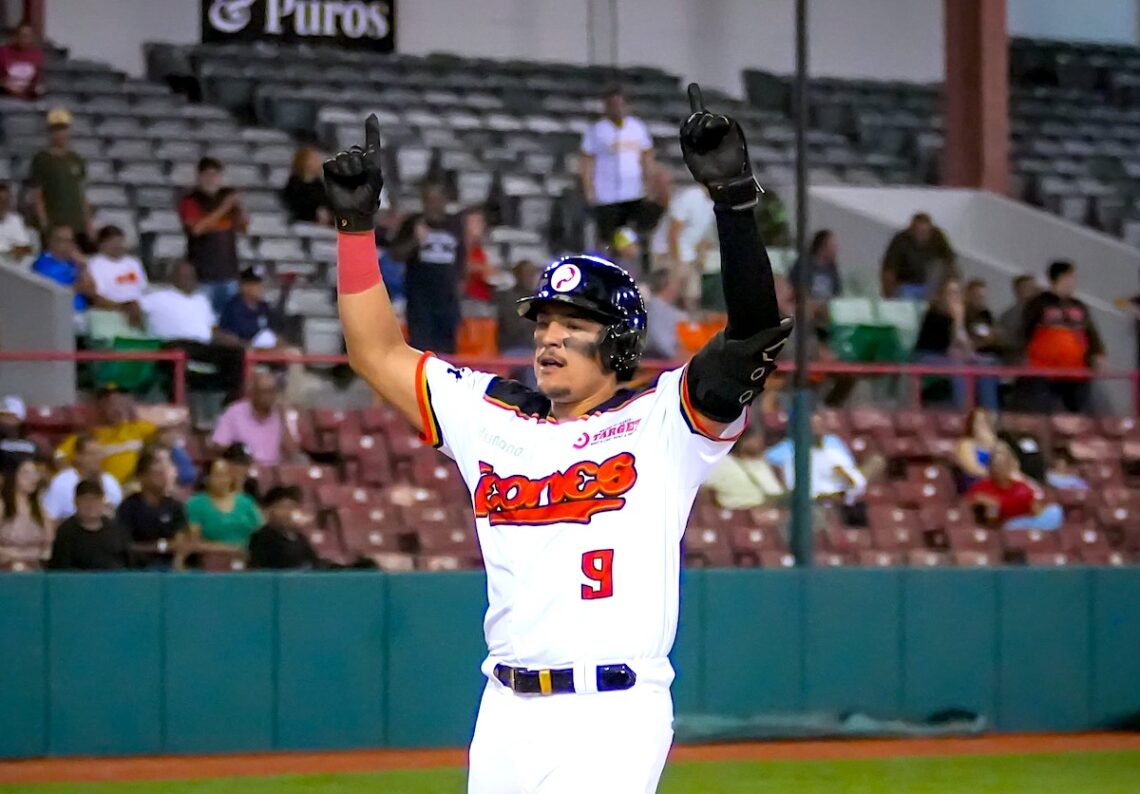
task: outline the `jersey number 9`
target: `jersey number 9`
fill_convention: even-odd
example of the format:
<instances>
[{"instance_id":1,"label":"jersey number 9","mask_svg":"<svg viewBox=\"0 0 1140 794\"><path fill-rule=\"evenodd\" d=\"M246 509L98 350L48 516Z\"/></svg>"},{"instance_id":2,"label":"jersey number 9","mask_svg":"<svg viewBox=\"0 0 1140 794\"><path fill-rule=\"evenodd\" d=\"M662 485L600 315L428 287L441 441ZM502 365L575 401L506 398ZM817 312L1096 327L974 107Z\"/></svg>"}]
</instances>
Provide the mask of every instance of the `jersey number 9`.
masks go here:
<instances>
[{"instance_id":1,"label":"jersey number 9","mask_svg":"<svg viewBox=\"0 0 1140 794\"><path fill-rule=\"evenodd\" d=\"M582 584L581 589L581 598L587 600L606 598L613 596L613 574L612 569L614 552L613 548L584 552L581 567L584 575L591 580L591 584Z\"/></svg>"}]
</instances>

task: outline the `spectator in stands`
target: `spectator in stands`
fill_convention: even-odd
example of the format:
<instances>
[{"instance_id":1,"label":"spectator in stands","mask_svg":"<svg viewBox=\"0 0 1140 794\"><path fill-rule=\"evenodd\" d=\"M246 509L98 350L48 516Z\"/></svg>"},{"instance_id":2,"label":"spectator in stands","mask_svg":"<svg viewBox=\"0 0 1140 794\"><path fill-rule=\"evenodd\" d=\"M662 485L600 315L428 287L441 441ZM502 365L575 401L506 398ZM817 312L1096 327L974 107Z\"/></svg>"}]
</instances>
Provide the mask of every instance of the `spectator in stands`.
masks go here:
<instances>
[{"instance_id":1,"label":"spectator in stands","mask_svg":"<svg viewBox=\"0 0 1140 794\"><path fill-rule=\"evenodd\" d=\"M1140 294L1129 297L1123 297L1117 298L1114 302L1115 306L1133 316L1135 320L1135 332L1137 344L1137 352L1140 357ZM2 240L2 226L0 226L0 240ZM0 242L0 255L2 255L2 242Z\"/></svg>"},{"instance_id":2,"label":"spectator in stands","mask_svg":"<svg viewBox=\"0 0 1140 794\"><path fill-rule=\"evenodd\" d=\"M679 282L685 307L692 310L700 306L711 309L724 309L719 273L719 246L712 200L704 186L691 186L677 191L672 198L664 221L667 225L666 237L668 262Z\"/></svg>"},{"instance_id":3,"label":"spectator in stands","mask_svg":"<svg viewBox=\"0 0 1140 794\"><path fill-rule=\"evenodd\" d=\"M497 345L500 355L507 357L527 358L527 364L513 371L510 376L533 387L536 383L531 360L534 354L534 325L518 314L518 301L532 294L536 290L541 273L539 267L529 260L517 261L513 268L514 284L510 288L496 291Z\"/></svg>"},{"instance_id":4,"label":"spectator in stands","mask_svg":"<svg viewBox=\"0 0 1140 794\"><path fill-rule=\"evenodd\" d=\"M616 264L626 270L636 281L640 281L643 276L641 239L638 233L632 227L626 226L617 230L612 239L609 258Z\"/></svg>"},{"instance_id":5,"label":"spectator in stands","mask_svg":"<svg viewBox=\"0 0 1140 794\"><path fill-rule=\"evenodd\" d=\"M671 204L674 192L673 185L673 174L665 167L652 167L649 172L647 179L647 190L638 225L640 231L647 235L659 228Z\"/></svg>"},{"instance_id":6,"label":"spectator in stands","mask_svg":"<svg viewBox=\"0 0 1140 794\"><path fill-rule=\"evenodd\" d=\"M19 268L30 263L34 249L31 234L21 215L13 210L12 193L9 183L0 182L0 265Z\"/></svg>"},{"instance_id":7,"label":"spectator in stands","mask_svg":"<svg viewBox=\"0 0 1140 794\"><path fill-rule=\"evenodd\" d=\"M260 484L258 478L252 474L253 458L247 446L239 441L231 444L222 451L221 458L228 463L238 488L256 501L260 501Z\"/></svg>"},{"instance_id":8,"label":"spectator in stands","mask_svg":"<svg viewBox=\"0 0 1140 794\"><path fill-rule=\"evenodd\" d=\"M91 210L85 193L86 173L85 159L70 148L71 113L64 108L54 108L47 114L48 146L36 153L32 160L29 174L30 198L41 234L46 235L57 226L65 226L71 229L80 248L85 252L93 251L94 228Z\"/></svg>"},{"instance_id":9,"label":"spectator in stands","mask_svg":"<svg viewBox=\"0 0 1140 794\"><path fill-rule=\"evenodd\" d=\"M77 512L59 526L52 547L49 567L54 570L120 570L129 567L129 535L116 519L106 514L103 488L98 479L88 479L80 482L76 487L74 497Z\"/></svg>"},{"instance_id":10,"label":"spectator in stands","mask_svg":"<svg viewBox=\"0 0 1140 794\"><path fill-rule=\"evenodd\" d=\"M228 546L246 548L251 534L262 524L262 518L255 502L245 493L237 489L231 469L226 461L216 458L208 468L202 490L196 493L187 501L185 509L190 528L190 535L194 542L201 540L211 543L224 544Z\"/></svg>"},{"instance_id":11,"label":"spectator in stands","mask_svg":"<svg viewBox=\"0 0 1140 794\"><path fill-rule=\"evenodd\" d=\"M662 358L672 361L680 356L680 344L677 328L679 324L690 319L689 315L677 305L682 295L679 283L680 276L670 271L656 271L650 275L646 283L642 284L642 291L647 293L645 302L647 314L647 341L645 351L647 357Z\"/></svg>"},{"instance_id":12,"label":"spectator in stands","mask_svg":"<svg viewBox=\"0 0 1140 794\"><path fill-rule=\"evenodd\" d=\"M812 445L810 453L811 490L813 500L840 501L849 507L861 502L869 477L877 475L881 462L876 460L865 471L860 469L847 443L837 435L826 433L822 418L819 414L813 412L811 419ZM791 491L795 484L794 459L794 446L790 436L767 450L764 457L780 477L786 491Z\"/></svg>"},{"instance_id":13,"label":"spectator in stands","mask_svg":"<svg viewBox=\"0 0 1140 794\"><path fill-rule=\"evenodd\" d=\"M63 469L51 480L43 499L43 505L46 515L54 521L59 522L75 513L75 488L81 480L95 479L101 483L108 507L113 511L121 503L123 495L119 482L107 472L100 469L105 454L103 449L90 435L80 434L75 441L72 465Z\"/></svg>"},{"instance_id":14,"label":"spectator in stands","mask_svg":"<svg viewBox=\"0 0 1140 794\"><path fill-rule=\"evenodd\" d=\"M705 486L711 489L717 504L726 509L749 509L777 502L784 498L785 490L778 477L764 457L764 443L763 432L758 425L748 428L732 450L732 454L725 457L713 468L705 482Z\"/></svg>"},{"instance_id":15,"label":"spectator in stands","mask_svg":"<svg viewBox=\"0 0 1140 794\"><path fill-rule=\"evenodd\" d=\"M257 349L275 348L284 345L279 335L284 328L284 321L279 312L264 299L264 278L260 268L250 266L243 270L239 278L238 293L227 302L219 318L216 335L231 345Z\"/></svg>"},{"instance_id":16,"label":"spectator in stands","mask_svg":"<svg viewBox=\"0 0 1140 794\"><path fill-rule=\"evenodd\" d=\"M145 317L140 302L148 285L148 279L140 261L128 253L125 234L120 227L108 225L100 229L97 236L98 252L88 260L87 269L92 287L91 308L120 311L132 325L141 328L145 326Z\"/></svg>"},{"instance_id":17,"label":"spectator in stands","mask_svg":"<svg viewBox=\"0 0 1140 794\"><path fill-rule=\"evenodd\" d=\"M1025 273L1012 279L1012 290L1015 297L1015 303L1002 313L997 321L998 335L1002 345L1002 352L1005 362L1011 364L1019 364L1024 361L1026 349L1024 314L1025 307L1039 294L1040 289L1035 278Z\"/></svg>"},{"instance_id":18,"label":"spectator in stands","mask_svg":"<svg viewBox=\"0 0 1140 794\"><path fill-rule=\"evenodd\" d=\"M309 569L321 567L321 561L308 539L298 525L297 518L303 499L301 489L295 486L276 486L268 491L262 503L266 523L251 536L249 542L249 567L256 569Z\"/></svg>"},{"instance_id":19,"label":"spectator in stands","mask_svg":"<svg viewBox=\"0 0 1140 794\"><path fill-rule=\"evenodd\" d=\"M998 330L992 313L988 305L988 292L986 282L981 279L973 279L966 283L965 300L965 326L974 350L979 354L991 356L996 364L1003 350Z\"/></svg>"},{"instance_id":20,"label":"spectator in stands","mask_svg":"<svg viewBox=\"0 0 1140 794\"><path fill-rule=\"evenodd\" d=\"M197 481L198 473L197 468L186 448L183 428L176 424L170 424L160 428L154 438L152 447L156 450L164 450L169 457L174 470L173 485L179 487L187 487L192 485Z\"/></svg>"},{"instance_id":21,"label":"spectator in stands","mask_svg":"<svg viewBox=\"0 0 1140 794\"><path fill-rule=\"evenodd\" d=\"M983 408L975 407L967 414L963 435L957 442L954 461L960 492L965 490L986 475L994 448L999 442L993 426L990 413Z\"/></svg>"},{"instance_id":22,"label":"spectator in stands","mask_svg":"<svg viewBox=\"0 0 1140 794\"><path fill-rule=\"evenodd\" d=\"M236 293L240 267L237 250L237 234L248 226L248 217L241 203L241 196L236 190L222 185L223 164L215 158L203 157L198 161L196 186L180 200L178 211L187 236L187 257L194 267L199 281L207 292L215 313L220 313L228 300Z\"/></svg>"},{"instance_id":23,"label":"spectator in stands","mask_svg":"<svg viewBox=\"0 0 1140 794\"><path fill-rule=\"evenodd\" d=\"M463 213L464 249L466 256L464 296L471 313L486 315L492 311L493 286L491 282L496 279L496 269L486 250L486 220L481 208L472 208Z\"/></svg>"},{"instance_id":24,"label":"spectator in stands","mask_svg":"<svg viewBox=\"0 0 1140 794\"><path fill-rule=\"evenodd\" d=\"M323 159L319 151L311 146L300 146L294 154L289 178L283 189L282 197L291 222L302 222L332 225L332 217L323 179L322 166Z\"/></svg>"},{"instance_id":25,"label":"spectator in stands","mask_svg":"<svg viewBox=\"0 0 1140 794\"><path fill-rule=\"evenodd\" d=\"M924 301L928 299L931 285L940 283L956 273L954 252L943 231L933 223L929 215L924 212L914 215L909 226L893 237L884 255L882 266L882 293L884 297Z\"/></svg>"},{"instance_id":26,"label":"spectator in stands","mask_svg":"<svg viewBox=\"0 0 1140 794\"><path fill-rule=\"evenodd\" d=\"M807 261L807 290L806 295L809 302L823 303L840 295L843 287L837 261L838 247L834 233L828 229L820 229L813 236ZM794 288L798 287L801 262L797 261L792 266L788 274L789 281Z\"/></svg>"},{"instance_id":27,"label":"spectator in stands","mask_svg":"<svg viewBox=\"0 0 1140 794\"><path fill-rule=\"evenodd\" d=\"M8 467L1 472L0 483L0 563L36 562L47 557L51 542L53 523L44 511L41 498L43 479L35 462L31 457L22 456L10 458Z\"/></svg>"},{"instance_id":28,"label":"spectator in stands","mask_svg":"<svg viewBox=\"0 0 1140 794\"><path fill-rule=\"evenodd\" d=\"M218 332L216 317L209 298L198 290L196 270L187 260L180 260L173 268L171 285L154 290L143 296L141 304L146 316L146 326L150 336L164 341L166 348L184 350L195 364L188 379L189 387L196 390L221 390L232 396L240 392L244 354L241 346L234 340Z\"/></svg>"},{"instance_id":29,"label":"spectator in stands","mask_svg":"<svg viewBox=\"0 0 1140 794\"><path fill-rule=\"evenodd\" d=\"M75 236L71 228L66 226L56 226L49 232L45 248L32 264L32 271L74 291L73 307L76 313L76 327L80 330L83 326L83 314L89 306L88 296L93 292L94 288L83 264L84 258L76 246Z\"/></svg>"},{"instance_id":30,"label":"spectator in stands","mask_svg":"<svg viewBox=\"0 0 1140 794\"><path fill-rule=\"evenodd\" d=\"M15 463L25 457L34 458L38 451L35 443L26 438L25 428L26 416L26 406L22 398L16 395L8 395L0 399L0 472L7 471L14 467Z\"/></svg>"},{"instance_id":31,"label":"spectator in stands","mask_svg":"<svg viewBox=\"0 0 1140 794\"><path fill-rule=\"evenodd\" d=\"M1030 529L1051 531L1059 529L1064 519L1063 512L1059 504L1043 504L1044 493L1040 486L1020 473L1014 452L1005 443L999 443L995 447L986 478L973 485L965 496L965 500L986 524L1007 529Z\"/></svg>"},{"instance_id":32,"label":"spectator in stands","mask_svg":"<svg viewBox=\"0 0 1140 794\"><path fill-rule=\"evenodd\" d=\"M31 24L24 22L17 26L10 41L0 48L0 87L6 95L23 99L33 100L45 93L40 81L44 60L44 54L36 39L35 31Z\"/></svg>"},{"instance_id":33,"label":"spectator in stands","mask_svg":"<svg viewBox=\"0 0 1140 794\"><path fill-rule=\"evenodd\" d=\"M419 349L442 353L454 353L460 316L460 294L466 255L463 249L463 224L459 217L447 212L447 197L443 186L426 182L421 189L423 211L406 218L389 250L393 258L406 264L405 284L406 314L410 344Z\"/></svg>"},{"instance_id":34,"label":"spectator in stands","mask_svg":"<svg viewBox=\"0 0 1140 794\"><path fill-rule=\"evenodd\" d=\"M1076 269L1069 261L1054 261L1048 268L1049 287L1026 305L1024 315L1024 335L1027 342L1027 363L1034 368L1061 368L1076 369L1099 368L1103 362L1105 350L1089 309L1076 295ZM1031 385L1031 404L1038 412L1052 412L1057 401L1069 412L1087 412L1091 383L1085 380L1036 378Z\"/></svg>"},{"instance_id":35,"label":"spectator in stands","mask_svg":"<svg viewBox=\"0 0 1140 794\"><path fill-rule=\"evenodd\" d=\"M117 519L133 543L154 545L144 553L148 566L169 567L173 557L173 548L179 536L188 529L184 506L170 494L169 469L173 464L167 451L159 447L151 447L140 455L136 477L139 490L126 498L118 508Z\"/></svg>"},{"instance_id":36,"label":"spectator in stands","mask_svg":"<svg viewBox=\"0 0 1140 794\"><path fill-rule=\"evenodd\" d=\"M218 451L237 442L244 443L257 465L273 466L296 456L299 450L298 431L295 425L279 402L279 392L276 380L272 373L260 371L253 375L248 386L248 396L230 405L219 418L210 442Z\"/></svg>"},{"instance_id":37,"label":"spectator in stands","mask_svg":"<svg viewBox=\"0 0 1140 794\"><path fill-rule=\"evenodd\" d=\"M645 210L643 205L647 192L647 178L654 167L652 138L641 119L627 114L623 93L619 87L611 86L603 93L604 115L587 129L583 137L580 154L580 176L587 203L592 206L597 229L597 240L611 241L617 229L628 224L644 228Z\"/></svg>"},{"instance_id":38,"label":"spectator in stands","mask_svg":"<svg viewBox=\"0 0 1140 794\"><path fill-rule=\"evenodd\" d=\"M125 483L133 474L137 466L138 458L146 443L152 439L156 432L156 427L149 422L133 418L133 408L130 397L112 383L98 389L96 396L96 423L85 431L103 452L101 468L116 478L119 483ZM73 434L64 440L56 451L56 458L60 464L73 461L79 436Z\"/></svg>"},{"instance_id":39,"label":"spectator in stands","mask_svg":"<svg viewBox=\"0 0 1140 794\"><path fill-rule=\"evenodd\" d=\"M923 320L915 346L914 357L916 362L937 365L970 366L986 365L995 363L992 357L982 355L976 352L965 325L966 310L960 283L955 277L944 281L928 308ZM998 410L998 384L996 378L983 376L975 379L976 398L979 404L991 410ZM959 377L950 378L954 405L964 407L966 399L966 379Z\"/></svg>"}]
</instances>

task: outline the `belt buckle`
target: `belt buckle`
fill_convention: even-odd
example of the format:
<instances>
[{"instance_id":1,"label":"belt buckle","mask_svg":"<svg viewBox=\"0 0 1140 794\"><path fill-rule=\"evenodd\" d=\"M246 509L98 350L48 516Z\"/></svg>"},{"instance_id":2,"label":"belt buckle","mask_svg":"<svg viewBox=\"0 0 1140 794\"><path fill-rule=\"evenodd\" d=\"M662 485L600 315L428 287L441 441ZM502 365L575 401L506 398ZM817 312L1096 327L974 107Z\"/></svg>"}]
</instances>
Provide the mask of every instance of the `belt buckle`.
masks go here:
<instances>
[{"instance_id":1,"label":"belt buckle","mask_svg":"<svg viewBox=\"0 0 1140 794\"><path fill-rule=\"evenodd\" d=\"M508 667L508 682L509 688L513 691L517 691L516 678L516 669L513 667Z\"/></svg>"}]
</instances>

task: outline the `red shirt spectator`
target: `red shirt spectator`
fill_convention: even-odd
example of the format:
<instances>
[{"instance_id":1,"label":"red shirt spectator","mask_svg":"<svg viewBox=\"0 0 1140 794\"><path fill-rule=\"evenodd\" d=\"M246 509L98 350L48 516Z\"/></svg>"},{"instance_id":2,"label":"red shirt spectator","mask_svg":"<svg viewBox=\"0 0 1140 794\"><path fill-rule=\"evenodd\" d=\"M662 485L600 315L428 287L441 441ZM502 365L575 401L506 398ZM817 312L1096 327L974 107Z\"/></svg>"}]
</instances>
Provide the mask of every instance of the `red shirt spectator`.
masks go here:
<instances>
[{"instance_id":1,"label":"red shirt spectator","mask_svg":"<svg viewBox=\"0 0 1140 794\"><path fill-rule=\"evenodd\" d=\"M33 28L27 24L21 24L16 30L12 40L0 48L0 77L4 93L13 96L32 100L44 93L39 81L43 70L44 56L43 52L36 42Z\"/></svg>"},{"instance_id":2,"label":"red shirt spectator","mask_svg":"<svg viewBox=\"0 0 1140 794\"><path fill-rule=\"evenodd\" d=\"M985 479L972 486L966 494L967 500L979 497L991 500L998 505L998 521L1003 523L1007 520L1032 513L1036 496L1032 488L1023 481L1014 479L1002 484L990 479Z\"/></svg>"},{"instance_id":3,"label":"red shirt spectator","mask_svg":"<svg viewBox=\"0 0 1140 794\"><path fill-rule=\"evenodd\" d=\"M464 227L467 277L464 292L465 297L472 300L489 303L493 296L493 289L488 279L494 270L484 246L486 227L485 216L481 210L471 209L464 215Z\"/></svg>"}]
</instances>

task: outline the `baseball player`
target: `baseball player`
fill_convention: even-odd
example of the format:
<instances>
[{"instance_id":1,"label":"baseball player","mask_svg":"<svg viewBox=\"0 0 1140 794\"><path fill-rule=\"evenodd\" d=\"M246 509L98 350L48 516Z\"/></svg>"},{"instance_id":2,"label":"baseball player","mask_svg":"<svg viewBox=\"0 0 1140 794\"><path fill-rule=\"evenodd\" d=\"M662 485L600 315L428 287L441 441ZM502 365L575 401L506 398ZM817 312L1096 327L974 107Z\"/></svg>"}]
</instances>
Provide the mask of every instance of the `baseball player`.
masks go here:
<instances>
[{"instance_id":1,"label":"baseball player","mask_svg":"<svg viewBox=\"0 0 1140 794\"><path fill-rule=\"evenodd\" d=\"M680 129L686 164L715 200L728 326L681 368L665 372L649 385L629 388L646 340L646 311L636 285L626 272L602 258L569 256L548 266L535 293L519 302L519 314L534 321L534 365L538 390L489 374L455 366L406 345L378 271L372 220L383 184L378 123L373 115L365 124L365 146L340 153L323 167L337 226L339 308L352 367L434 445L455 460L470 491L487 577L485 686L470 752L469 792L473 794L627 794L655 791L672 740L671 651L677 622L681 539L697 488L743 430L747 405L760 393L792 326L778 311L771 267L752 213L759 195L741 128L731 118L707 112L695 83L689 90L692 112Z\"/></svg>"}]
</instances>

